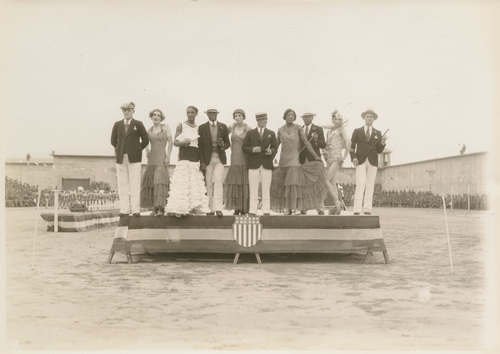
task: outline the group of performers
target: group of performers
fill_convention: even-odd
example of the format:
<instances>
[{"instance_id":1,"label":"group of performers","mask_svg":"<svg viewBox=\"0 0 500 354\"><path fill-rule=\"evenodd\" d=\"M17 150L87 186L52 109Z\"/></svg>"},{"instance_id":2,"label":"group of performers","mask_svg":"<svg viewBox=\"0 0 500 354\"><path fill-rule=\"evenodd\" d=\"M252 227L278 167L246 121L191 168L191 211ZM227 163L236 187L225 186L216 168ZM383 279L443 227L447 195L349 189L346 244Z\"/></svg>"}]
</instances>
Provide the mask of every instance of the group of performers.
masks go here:
<instances>
[{"instance_id":1,"label":"group of performers","mask_svg":"<svg viewBox=\"0 0 500 354\"><path fill-rule=\"evenodd\" d=\"M386 136L371 126L378 116L371 108L360 114L366 125L353 131L352 138L347 135L342 115L336 109L332 114L332 125L318 126L312 123L315 114L308 112L302 113L303 126L296 123L297 116L294 110L288 108L283 115L284 125L275 132L267 128L268 117L264 112L255 114L257 127L252 129L245 121L247 116L241 108L233 112L233 123L229 126L217 120L219 112L214 106L204 111L209 120L199 126L195 121L199 110L193 106L186 107L187 119L177 125L174 138L168 125L162 123L166 117L160 109L154 109L149 115L153 124L147 131L141 121L134 119L135 103L129 102L121 106L124 118L114 123L110 141L115 149L120 209L120 216L132 214L140 217L140 207L152 209L152 215L223 215L222 209L233 210L233 215L257 215L260 199L262 215L269 215L271 211L291 215L296 213L305 214L314 208L320 216L325 214L324 200L329 192L334 202L333 214L340 214L341 205L336 184L336 174L349 154L356 169L356 190L353 210L355 215L370 215L372 211L372 198L379 153L385 149ZM173 145L179 148L178 161L171 177L167 169ZM148 161L146 170L141 180L141 167L142 151L145 147ZM224 167L227 163L226 151L231 148L230 165L227 174L223 177ZM273 162L281 145L281 150L277 168ZM327 129L326 139L322 129ZM322 157L326 162L326 170Z\"/></svg>"}]
</instances>

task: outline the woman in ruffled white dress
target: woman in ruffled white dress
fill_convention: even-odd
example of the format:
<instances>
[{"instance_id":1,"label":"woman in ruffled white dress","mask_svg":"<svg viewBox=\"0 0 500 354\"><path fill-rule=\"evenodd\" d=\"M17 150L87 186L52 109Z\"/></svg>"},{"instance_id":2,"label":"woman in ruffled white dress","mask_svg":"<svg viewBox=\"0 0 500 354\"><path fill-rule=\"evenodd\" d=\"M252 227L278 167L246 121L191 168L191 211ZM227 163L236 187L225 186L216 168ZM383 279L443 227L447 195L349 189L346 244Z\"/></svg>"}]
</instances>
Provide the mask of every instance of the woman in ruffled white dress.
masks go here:
<instances>
[{"instance_id":1,"label":"woman in ruffled white dress","mask_svg":"<svg viewBox=\"0 0 500 354\"><path fill-rule=\"evenodd\" d=\"M348 123L343 121L343 117L337 109L332 114L332 125L323 128L330 128L327 132L326 141L326 146L323 150L323 155L327 164L327 172L326 181L329 192L333 199L335 208L333 213L339 215L341 211L341 203L338 195L337 180L337 173L341 167L343 162L348 155L351 147L351 142L349 137L346 132L345 127Z\"/></svg>"},{"instance_id":2,"label":"woman in ruffled white dress","mask_svg":"<svg viewBox=\"0 0 500 354\"><path fill-rule=\"evenodd\" d=\"M198 125L194 122L199 109L193 106L189 106L186 111L187 116L187 120L181 123L177 126L174 140L174 145L179 147L179 152L178 161L171 178L170 191L170 195L167 202L166 213L178 216L190 214L204 214L210 211L208 207L208 198L206 194L206 188L203 174L200 170L200 164L198 144Z\"/></svg>"}]
</instances>

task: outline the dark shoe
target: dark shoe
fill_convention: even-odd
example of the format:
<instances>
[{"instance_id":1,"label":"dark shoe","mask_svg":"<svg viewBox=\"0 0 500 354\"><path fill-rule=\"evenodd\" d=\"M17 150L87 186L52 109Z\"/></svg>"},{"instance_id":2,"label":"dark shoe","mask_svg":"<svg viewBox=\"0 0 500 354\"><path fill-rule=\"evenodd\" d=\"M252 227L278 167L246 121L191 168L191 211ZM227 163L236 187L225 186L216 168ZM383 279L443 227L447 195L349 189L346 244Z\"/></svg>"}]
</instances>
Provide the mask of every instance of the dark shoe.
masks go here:
<instances>
[{"instance_id":1,"label":"dark shoe","mask_svg":"<svg viewBox=\"0 0 500 354\"><path fill-rule=\"evenodd\" d=\"M127 216L130 214L120 213L119 214L120 217Z\"/></svg>"},{"instance_id":2,"label":"dark shoe","mask_svg":"<svg viewBox=\"0 0 500 354\"><path fill-rule=\"evenodd\" d=\"M257 215L254 213L248 213L247 216L254 217Z\"/></svg>"},{"instance_id":3,"label":"dark shoe","mask_svg":"<svg viewBox=\"0 0 500 354\"><path fill-rule=\"evenodd\" d=\"M233 214L234 215L242 215L242 212L239 210L235 210Z\"/></svg>"},{"instance_id":4,"label":"dark shoe","mask_svg":"<svg viewBox=\"0 0 500 354\"><path fill-rule=\"evenodd\" d=\"M140 213L133 213L133 216L137 217L141 216Z\"/></svg>"},{"instance_id":5,"label":"dark shoe","mask_svg":"<svg viewBox=\"0 0 500 354\"><path fill-rule=\"evenodd\" d=\"M301 211L300 213L301 215L305 215L308 213L305 211Z\"/></svg>"},{"instance_id":6,"label":"dark shoe","mask_svg":"<svg viewBox=\"0 0 500 354\"><path fill-rule=\"evenodd\" d=\"M214 212L210 212L205 214L208 216L212 216L216 214Z\"/></svg>"},{"instance_id":7,"label":"dark shoe","mask_svg":"<svg viewBox=\"0 0 500 354\"><path fill-rule=\"evenodd\" d=\"M360 213L358 212L354 212L354 215L360 215Z\"/></svg>"},{"instance_id":8,"label":"dark shoe","mask_svg":"<svg viewBox=\"0 0 500 354\"><path fill-rule=\"evenodd\" d=\"M222 217L223 215L224 214L220 211L216 211L216 214L218 217Z\"/></svg>"},{"instance_id":9,"label":"dark shoe","mask_svg":"<svg viewBox=\"0 0 500 354\"><path fill-rule=\"evenodd\" d=\"M264 216L270 216L270 213L263 213Z\"/></svg>"},{"instance_id":10,"label":"dark shoe","mask_svg":"<svg viewBox=\"0 0 500 354\"><path fill-rule=\"evenodd\" d=\"M324 210L317 210L318 215L324 215L325 214Z\"/></svg>"},{"instance_id":11,"label":"dark shoe","mask_svg":"<svg viewBox=\"0 0 500 354\"><path fill-rule=\"evenodd\" d=\"M367 211L366 212L365 210L364 215L371 215L371 212Z\"/></svg>"}]
</instances>

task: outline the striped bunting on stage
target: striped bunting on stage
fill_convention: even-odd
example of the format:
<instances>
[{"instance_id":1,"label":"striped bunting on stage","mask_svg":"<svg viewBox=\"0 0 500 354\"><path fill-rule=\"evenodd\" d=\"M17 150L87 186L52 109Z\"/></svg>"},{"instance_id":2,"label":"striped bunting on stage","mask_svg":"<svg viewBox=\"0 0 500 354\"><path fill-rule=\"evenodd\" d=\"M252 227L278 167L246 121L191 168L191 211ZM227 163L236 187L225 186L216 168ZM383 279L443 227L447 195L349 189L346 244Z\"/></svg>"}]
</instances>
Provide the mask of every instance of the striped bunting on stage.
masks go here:
<instances>
[{"instance_id":1,"label":"striped bunting on stage","mask_svg":"<svg viewBox=\"0 0 500 354\"><path fill-rule=\"evenodd\" d=\"M260 240L262 232L262 225L259 220L259 217L243 216L236 216L235 221L233 225L233 235L238 244L244 247L252 247Z\"/></svg>"}]
</instances>

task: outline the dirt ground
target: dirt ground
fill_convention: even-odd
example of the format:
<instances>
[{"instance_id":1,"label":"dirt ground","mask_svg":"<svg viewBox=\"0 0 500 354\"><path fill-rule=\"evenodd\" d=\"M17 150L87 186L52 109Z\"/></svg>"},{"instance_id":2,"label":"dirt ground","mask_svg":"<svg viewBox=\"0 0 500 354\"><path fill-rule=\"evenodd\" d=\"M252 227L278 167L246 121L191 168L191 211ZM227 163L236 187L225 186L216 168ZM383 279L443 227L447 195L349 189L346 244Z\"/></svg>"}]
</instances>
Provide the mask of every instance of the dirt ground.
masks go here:
<instances>
[{"instance_id":1,"label":"dirt ground","mask_svg":"<svg viewBox=\"0 0 500 354\"><path fill-rule=\"evenodd\" d=\"M454 272L450 270L444 210L381 208L374 210L380 217L390 261L386 266L381 253L375 253L365 264L363 255L261 255L263 264L256 264L253 255L243 255L238 266L231 263L233 255L182 255L180 260L173 255L137 257L137 263L127 264L124 254L116 254L112 265L106 263L115 228L111 226L80 233L55 233L46 231L46 223L39 217L35 255L32 259L36 210L32 208L8 208L6 212L6 336L8 348L12 350L93 350L134 351L157 350L230 351L241 350L293 351L298 350L420 350L462 350L477 351L495 348L494 320L488 314L493 309L487 305L491 289L486 272L489 268L487 237L492 236L486 226L492 217L489 212L473 212L472 217L465 217L462 210L448 216Z\"/></svg>"}]
</instances>

